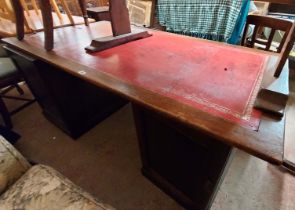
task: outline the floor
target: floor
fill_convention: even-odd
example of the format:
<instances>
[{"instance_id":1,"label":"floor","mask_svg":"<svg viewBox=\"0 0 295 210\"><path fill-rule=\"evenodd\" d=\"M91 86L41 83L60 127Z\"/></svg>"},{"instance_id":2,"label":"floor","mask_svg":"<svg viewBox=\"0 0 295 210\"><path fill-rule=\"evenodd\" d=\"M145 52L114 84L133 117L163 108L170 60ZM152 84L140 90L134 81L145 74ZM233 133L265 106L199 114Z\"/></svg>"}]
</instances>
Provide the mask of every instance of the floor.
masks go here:
<instances>
[{"instance_id":1,"label":"floor","mask_svg":"<svg viewBox=\"0 0 295 210\"><path fill-rule=\"evenodd\" d=\"M13 116L14 130L23 136L15 146L29 159L35 162L52 166L80 186L105 202L110 204L120 210L179 210L183 209L178 204L141 175L140 171L141 165L133 119L130 104L124 107L77 140L74 141L44 118L37 103ZM282 168L276 167L241 151L237 150L223 183L212 206L211 210L295 210L295 177ZM291 161L295 161L295 89L291 89L294 91L289 102L287 117L288 125L286 129L286 149L285 156ZM10 102L8 107L12 108L16 105Z\"/></svg>"}]
</instances>

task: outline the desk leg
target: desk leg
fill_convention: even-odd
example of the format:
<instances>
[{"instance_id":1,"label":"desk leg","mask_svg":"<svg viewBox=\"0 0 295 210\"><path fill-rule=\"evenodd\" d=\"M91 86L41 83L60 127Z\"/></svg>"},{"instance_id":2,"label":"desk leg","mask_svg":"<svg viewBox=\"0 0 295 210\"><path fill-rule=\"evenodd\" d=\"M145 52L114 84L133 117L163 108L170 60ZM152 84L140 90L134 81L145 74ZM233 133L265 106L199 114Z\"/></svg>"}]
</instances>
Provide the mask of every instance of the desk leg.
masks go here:
<instances>
[{"instance_id":1,"label":"desk leg","mask_svg":"<svg viewBox=\"0 0 295 210\"><path fill-rule=\"evenodd\" d=\"M14 49L7 47L7 49L11 57L22 73L27 83L42 109L43 113L47 119L63 130L65 132L75 139L81 136L103 120L126 104L128 101L108 91L98 87L88 82L70 74L63 70L58 68L55 66L22 53Z\"/></svg>"},{"instance_id":2,"label":"desk leg","mask_svg":"<svg viewBox=\"0 0 295 210\"><path fill-rule=\"evenodd\" d=\"M149 110L137 105L133 104L133 109L140 149L143 166L142 173L161 189L172 197L187 209L209 209L213 201L219 185L221 183L230 159L232 148L229 146L203 133L153 111Z\"/></svg>"}]
</instances>

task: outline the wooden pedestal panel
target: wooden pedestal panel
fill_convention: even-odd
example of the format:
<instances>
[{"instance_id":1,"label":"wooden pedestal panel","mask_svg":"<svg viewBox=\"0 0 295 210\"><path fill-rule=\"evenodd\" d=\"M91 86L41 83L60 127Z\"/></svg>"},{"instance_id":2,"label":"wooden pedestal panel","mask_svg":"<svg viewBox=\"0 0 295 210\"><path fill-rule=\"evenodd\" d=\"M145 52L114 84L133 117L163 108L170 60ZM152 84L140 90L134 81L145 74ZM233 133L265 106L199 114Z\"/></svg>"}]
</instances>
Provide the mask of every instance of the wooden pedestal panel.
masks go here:
<instances>
[{"instance_id":1,"label":"wooden pedestal panel","mask_svg":"<svg viewBox=\"0 0 295 210\"><path fill-rule=\"evenodd\" d=\"M136 105L133 105L134 114L136 123L143 164L142 173L168 194L175 198L178 202L188 209L209 209L213 200L219 184L222 180L222 176L229 160L232 148L218 141L213 138L153 112L147 110Z\"/></svg>"},{"instance_id":2,"label":"wooden pedestal panel","mask_svg":"<svg viewBox=\"0 0 295 210\"><path fill-rule=\"evenodd\" d=\"M90 129L98 123L127 103L127 101L105 90L103 90L89 83L71 75L47 63L40 61L8 48L8 50L18 67L24 74L25 79L27 83L43 110L44 115L52 122L74 138L78 137Z\"/></svg>"}]
</instances>

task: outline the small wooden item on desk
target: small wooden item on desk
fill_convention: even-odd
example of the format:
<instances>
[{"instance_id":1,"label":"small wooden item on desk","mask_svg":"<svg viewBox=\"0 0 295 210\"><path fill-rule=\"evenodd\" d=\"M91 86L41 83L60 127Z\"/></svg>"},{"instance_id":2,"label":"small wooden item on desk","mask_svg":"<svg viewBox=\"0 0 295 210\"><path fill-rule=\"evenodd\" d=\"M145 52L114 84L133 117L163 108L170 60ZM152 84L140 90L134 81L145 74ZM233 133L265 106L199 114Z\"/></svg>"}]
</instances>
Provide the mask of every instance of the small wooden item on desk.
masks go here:
<instances>
[{"instance_id":1,"label":"small wooden item on desk","mask_svg":"<svg viewBox=\"0 0 295 210\"><path fill-rule=\"evenodd\" d=\"M129 17L129 13L126 4L127 3L123 0L117 1L119 0L110 0L110 9L111 21L113 36L105 37L92 40L91 45L86 47L86 51L91 52L97 52L101 51L117 46L133 41L151 36L152 35L147 32L148 31L142 30L131 31L130 21Z\"/></svg>"}]
</instances>

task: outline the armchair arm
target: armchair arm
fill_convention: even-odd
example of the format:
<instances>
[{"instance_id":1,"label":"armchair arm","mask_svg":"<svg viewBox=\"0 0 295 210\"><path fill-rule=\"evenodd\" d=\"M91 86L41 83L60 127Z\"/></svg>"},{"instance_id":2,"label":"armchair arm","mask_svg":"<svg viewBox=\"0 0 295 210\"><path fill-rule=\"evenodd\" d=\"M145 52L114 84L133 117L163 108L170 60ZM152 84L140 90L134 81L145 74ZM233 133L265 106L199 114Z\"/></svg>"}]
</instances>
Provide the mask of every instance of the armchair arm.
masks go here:
<instances>
[{"instance_id":1,"label":"armchair arm","mask_svg":"<svg viewBox=\"0 0 295 210\"><path fill-rule=\"evenodd\" d=\"M6 183L1 183L0 184L7 187L11 185L17 180L31 167L27 160L8 142L1 136L0 137L0 172L2 179L1 177L2 182L3 182L4 179ZM1 190L0 193L1 195Z\"/></svg>"}]
</instances>

